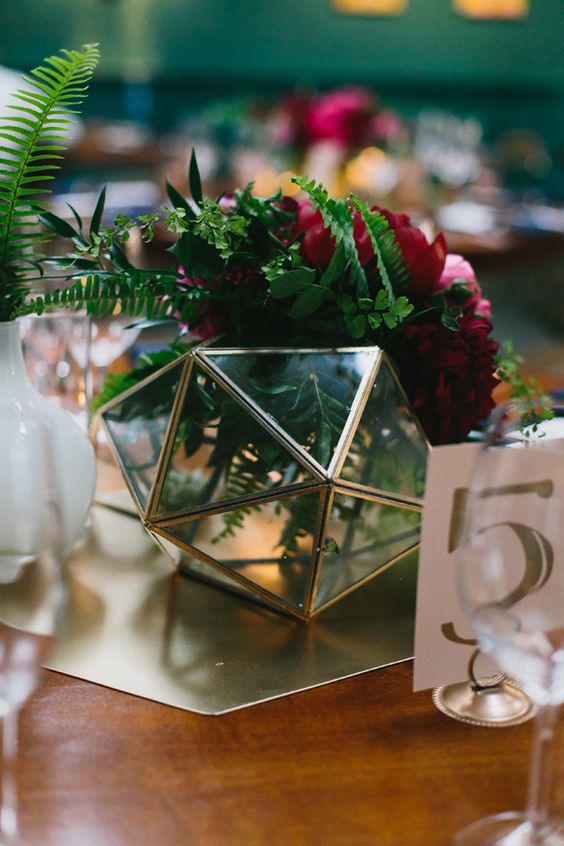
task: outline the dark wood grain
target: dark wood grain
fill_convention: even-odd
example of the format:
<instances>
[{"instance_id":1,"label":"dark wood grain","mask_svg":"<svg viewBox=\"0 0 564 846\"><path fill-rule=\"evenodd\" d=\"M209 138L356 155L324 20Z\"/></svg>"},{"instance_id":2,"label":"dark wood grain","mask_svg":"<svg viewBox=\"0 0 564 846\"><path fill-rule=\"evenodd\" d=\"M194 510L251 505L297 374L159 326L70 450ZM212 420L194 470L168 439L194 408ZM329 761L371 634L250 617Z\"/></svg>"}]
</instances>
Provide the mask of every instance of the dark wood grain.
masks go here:
<instances>
[{"instance_id":1,"label":"dark wood grain","mask_svg":"<svg viewBox=\"0 0 564 846\"><path fill-rule=\"evenodd\" d=\"M523 806L530 725L501 729L476 728L453 722L436 711L427 692L412 694L409 662L220 717L199 716L49 672L35 697L23 712L20 770L21 820L25 846L244 846L321 844L325 846L446 846L457 829L480 815Z\"/></svg>"}]
</instances>

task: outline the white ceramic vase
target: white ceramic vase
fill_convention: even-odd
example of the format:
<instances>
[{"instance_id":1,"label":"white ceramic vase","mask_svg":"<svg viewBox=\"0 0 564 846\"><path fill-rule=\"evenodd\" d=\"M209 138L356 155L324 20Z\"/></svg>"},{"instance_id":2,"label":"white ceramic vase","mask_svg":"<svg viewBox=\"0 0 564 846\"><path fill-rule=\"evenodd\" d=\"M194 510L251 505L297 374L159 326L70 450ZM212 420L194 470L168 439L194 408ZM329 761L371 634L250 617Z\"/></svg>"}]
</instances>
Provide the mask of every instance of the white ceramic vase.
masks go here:
<instances>
[{"instance_id":1,"label":"white ceramic vase","mask_svg":"<svg viewBox=\"0 0 564 846\"><path fill-rule=\"evenodd\" d=\"M41 395L28 380L24 363L18 321L0 322L0 554L13 550L32 554L40 544L43 521L30 505L40 500L38 494L45 482L45 457L42 451L50 450L49 461L60 520L60 547L65 555L78 537L93 499L96 473L95 457L93 449L86 435L71 416Z\"/></svg>"}]
</instances>

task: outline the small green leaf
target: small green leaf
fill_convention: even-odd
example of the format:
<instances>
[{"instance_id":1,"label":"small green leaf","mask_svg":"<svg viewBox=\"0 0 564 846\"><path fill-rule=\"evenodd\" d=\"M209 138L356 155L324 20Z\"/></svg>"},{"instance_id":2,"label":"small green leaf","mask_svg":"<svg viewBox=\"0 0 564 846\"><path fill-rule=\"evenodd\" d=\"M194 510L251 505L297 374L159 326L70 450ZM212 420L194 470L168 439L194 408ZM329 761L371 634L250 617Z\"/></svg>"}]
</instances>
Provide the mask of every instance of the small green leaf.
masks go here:
<instances>
[{"instance_id":1,"label":"small green leaf","mask_svg":"<svg viewBox=\"0 0 564 846\"><path fill-rule=\"evenodd\" d=\"M90 228L90 234L99 233L100 226L105 205L106 192L106 188L104 187L99 195L92 218Z\"/></svg>"},{"instance_id":2,"label":"small green leaf","mask_svg":"<svg viewBox=\"0 0 564 846\"><path fill-rule=\"evenodd\" d=\"M305 267L279 274L270 284L270 290L271 296L275 299L283 299L305 288L315 277L315 270Z\"/></svg>"},{"instance_id":3,"label":"small green leaf","mask_svg":"<svg viewBox=\"0 0 564 846\"><path fill-rule=\"evenodd\" d=\"M384 289L380 289L377 294L375 300L374 305L377 311L382 311L388 307L389 302L389 298L387 293Z\"/></svg>"},{"instance_id":4,"label":"small green leaf","mask_svg":"<svg viewBox=\"0 0 564 846\"><path fill-rule=\"evenodd\" d=\"M202 202L203 198L201 179L197 162L195 151L193 148L192 150L189 168L189 184L191 193L194 200L199 206Z\"/></svg>"},{"instance_id":5,"label":"small green leaf","mask_svg":"<svg viewBox=\"0 0 564 846\"><path fill-rule=\"evenodd\" d=\"M187 217L192 218L195 216L194 211L190 205L189 201L181 195L179 191L166 179L166 188L167 194L174 208L181 208L186 211Z\"/></svg>"},{"instance_id":6,"label":"small green leaf","mask_svg":"<svg viewBox=\"0 0 564 846\"><path fill-rule=\"evenodd\" d=\"M39 220L47 227L57 234L67 238L73 238L80 237L80 233L75 230L68 222L52 213L42 209L39 209L37 213Z\"/></svg>"},{"instance_id":7,"label":"small green leaf","mask_svg":"<svg viewBox=\"0 0 564 846\"><path fill-rule=\"evenodd\" d=\"M380 327L382 322L382 318L381 314L377 312L374 312L366 316L369 324L372 329L376 329Z\"/></svg>"},{"instance_id":8,"label":"small green leaf","mask_svg":"<svg viewBox=\"0 0 564 846\"><path fill-rule=\"evenodd\" d=\"M358 301L358 309L362 312L366 312L370 311L373 307L373 301L369 298L360 298Z\"/></svg>"},{"instance_id":9,"label":"small green leaf","mask_svg":"<svg viewBox=\"0 0 564 846\"><path fill-rule=\"evenodd\" d=\"M308 316L315 312L323 303L326 297L326 290L320 287L316 286L307 289L299 296L293 304L290 310L290 316L295 319L300 319Z\"/></svg>"},{"instance_id":10,"label":"small green leaf","mask_svg":"<svg viewBox=\"0 0 564 846\"><path fill-rule=\"evenodd\" d=\"M414 307L405 296L400 296L391 304L390 310L392 314L401 319L405 318L414 311Z\"/></svg>"},{"instance_id":11,"label":"small green leaf","mask_svg":"<svg viewBox=\"0 0 564 846\"><path fill-rule=\"evenodd\" d=\"M459 322L462 315L462 310L455 307L447 307L441 315L441 321L445 327L452 331L458 331L460 327Z\"/></svg>"},{"instance_id":12,"label":"small green leaf","mask_svg":"<svg viewBox=\"0 0 564 846\"><path fill-rule=\"evenodd\" d=\"M340 554L340 550L339 546L334 538L328 537L326 541L323 549L325 554Z\"/></svg>"},{"instance_id":13,"label":"small green leaf","mask_svg":"<svg viewBox=\"0 0 564 846\"><path fill-rule=\"evenodd\" d=\"M365 334L367 326L367 319L365 315L358 314L353 317L347 317L346 322L347 327L351 336L356 339L362 338Z\"/></svg>"},{"instance_id":14,"label":"small green leaf","mask_svg":"<svg viewBox=\"0 0 564 846\"><path fill-rule=\"evenodd\" d=\"M331 456L331 429L325 417L322 417L321 420L319 440L317 446L317 457L320 464L324 467L328 466Z\"/></svg>"},{"instance_id":15,"label":"small green leaf","mask_svg":"<svg viewBox=\"0 0 564 846\"><path fill-rule=\"evenodd\" d=\"M356 310L356 305L354 299L349 295L343 295L338 299L338 304L342 312L346 315L354 313Z\"/></svg>"},{"instance_id":16,"label":"small green leaf","mask_svg":"<svg viewBox=\"0 0 564 846\"><path fill-rule=\"evenodd\" d=\"M345 268L346 260L345 254L342 242L340 242L336 248L329 264L321 277L319 284L326 287L330 285L341 277Z\"/></svg>"},{"instance_id":17,"label":"small green leaf","mask_svg":"<svg viewBox=\"0 0 564 846\"><path fill-rule=\"evenodd\" d=\"M382 314L383 320L388 329L395 329L398 324L398 319L390 312L383 312Z\"/></svg>"}]
</instances>

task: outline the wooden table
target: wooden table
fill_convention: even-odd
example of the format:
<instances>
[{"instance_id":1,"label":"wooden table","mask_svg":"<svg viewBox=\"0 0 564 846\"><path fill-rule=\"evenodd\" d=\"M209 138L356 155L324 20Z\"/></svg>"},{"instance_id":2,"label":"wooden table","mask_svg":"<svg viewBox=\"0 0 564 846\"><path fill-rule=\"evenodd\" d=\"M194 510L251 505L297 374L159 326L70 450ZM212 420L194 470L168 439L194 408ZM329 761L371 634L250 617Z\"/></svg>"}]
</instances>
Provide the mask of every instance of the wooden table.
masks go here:
<instances>
[{"instance_id":1,"label":"wooden table","mask_svg":"<svg viewBox=\"0 0 564 846\"><path fill-rule=\"evenodd\" d=\"M476 728L452 721L435 710L428 692L412 694L410 662L219 717L199 716L50 672L33 700L22 713L20 776L21 823L25 846L289 846L325 846L447 846L455 830L483 814L523 807L531 724L507 729Z\"/></svg>"}]
</instances>

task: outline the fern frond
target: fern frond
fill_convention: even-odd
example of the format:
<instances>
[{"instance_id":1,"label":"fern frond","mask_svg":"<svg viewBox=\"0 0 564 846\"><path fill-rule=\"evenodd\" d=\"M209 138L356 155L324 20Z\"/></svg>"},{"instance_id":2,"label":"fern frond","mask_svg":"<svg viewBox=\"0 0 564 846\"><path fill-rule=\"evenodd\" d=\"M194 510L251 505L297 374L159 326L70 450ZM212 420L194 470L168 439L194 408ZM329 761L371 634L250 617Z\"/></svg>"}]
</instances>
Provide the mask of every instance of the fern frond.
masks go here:
<instances>
[{"instance_id":1,"label":"fern frond","mask_svg":"<svg viewBox=\"0 0 564 846\"><path fill-rule=\"evenodd\" d=\"M34 238L14 238L14 230L37 222L37 217L31 205L41 195L48 192L47 183L54 178L61 152L65 150L69 111L81 103L86 94L91 76L100 57L97 45L85 45L81 51L62 50L60 55L47 58L43 65L31 71L30 75L22 77L30 88L17 90L13 96L18 102L11 108L20 114L8 114L0 123L0 139L10 142L0 146L2 161L0 165L0 268L15 267L29 257L29 252L38 243ZM12 315L7 310L7 300L14 306L14 290L9 288L12 278L9 274L0 274L0 319L9 319Z\"/></svg>"},{"instance_id":2,"label":"fern frond","mask_svg":"<svg viewBox=\"0 0 564 846\"><path fill-rule=\"evenodd\" d=\"M97 274L81 278L70 284L38 296L33 296L16 308L14 316L21 316L33 314L40 315L44 312L64 308L83 310L95 317L108 316L119 304L121 313L135 318L144 313L147 319L176 319L189 324L194 323L205 299L209 296L209 292L196 286L187 290L184 286L179 287L175 277L169 274L152 271L129 271L115 274Z\"/></svg>"},{"instance_id":3,"label":"fern frond","mask_svg":"<svg viewBox=\"0 0 564 846\"><path fill-rule=\"evenodd\" d=\"M366 203L362 202L356 195L350 194L350 203L360 214L370 237L383 287L388 295L389 304L393 304L397 292L405 286L409 278L409 271L399 245L395 240L393 231L385 217L379 212L370 210Z\"/></svg>"},{"instance_id":4,"label":"fern frond","mask_svg":"<svg viewBox=\"0 0 564 846\"><path fill-rule=\"evenodd\" d=\"M330 197L326 189L321 184L300 176L291 178L310 198L313 208L320 211L325 226L330 228L331 233L335 237L337 245L342 244L346 260L350 262L351 278L356 283L358 295L362 297L367 297L369 293L368 283L365 271L360 261L354 237L354 221L348 201L338 200Z\"/></svg>"}]
</instances>

